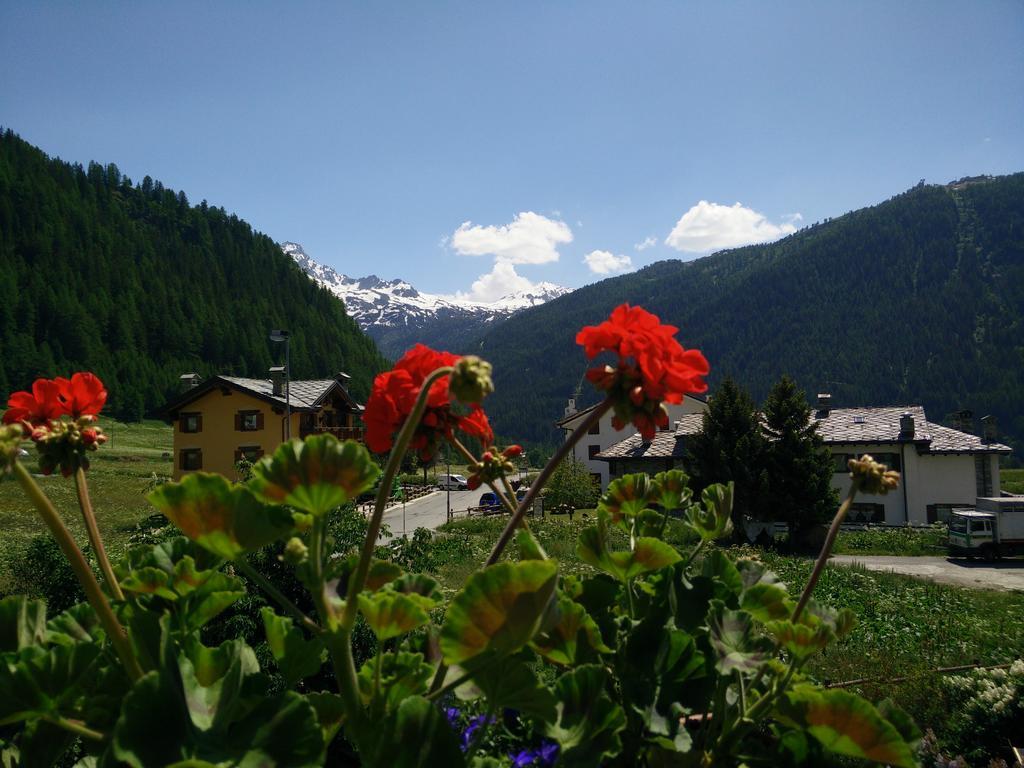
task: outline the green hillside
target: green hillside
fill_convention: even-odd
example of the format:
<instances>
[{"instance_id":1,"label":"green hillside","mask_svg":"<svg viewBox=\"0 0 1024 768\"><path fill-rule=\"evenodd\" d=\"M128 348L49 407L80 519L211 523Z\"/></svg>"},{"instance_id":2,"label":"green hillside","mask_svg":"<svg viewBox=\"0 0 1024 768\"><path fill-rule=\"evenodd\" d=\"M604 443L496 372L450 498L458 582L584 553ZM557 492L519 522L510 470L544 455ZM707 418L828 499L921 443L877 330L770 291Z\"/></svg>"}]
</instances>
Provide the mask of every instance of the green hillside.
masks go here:
<instances>
[{"instance_id":1,"label":"green hillside","mask_svg":"<svg viewBox=\"0 0 1024 768\"><path fill-rule=\"evenodd\" d=\"M552 427L588 365L573 336L580 327L600 321L620 302L638 303L679 327L683 346L701 348L712 365L712 384L728 373L762 399L773 381L786 372L809 392L830 391L836 405L921 403L936 422L960 407L997 416L1002 432L1022 448L1024 435L1024 174L939 186L919 186L884 203L812 226L776 243L732 250L689 262L667 261L586 287L510 319L479 342L480 353L496 364L496 393L487 406L498 431L545 443L559 439Z\"/></svg>"},{"instance_id":2,"label":"green hillside","mask_svg":"<svg viewBox=\"0 0 1024 768\"><path fill-rule=\"evenodd\" d=\"M191 206L184 193L167 189L147 176L138 184L123 176L114 165L90 164L87 168L52 159L8 130L0 136L0 395L29 386L34 378L87 370L97 372L111 391L110 410L121 418L136 419L155 410L176 391L178 375L191 371L264 377L269 366L283 362L283 350L266 338L269 328L290 329L292 370L295 377L328 377L342 369L351 374L353 391L364 398L373 376L386 365L375 346L345 313L342 303L325 290L316 287L271 240L234 215L205 203Z\"/></svg>"}]
</instances>

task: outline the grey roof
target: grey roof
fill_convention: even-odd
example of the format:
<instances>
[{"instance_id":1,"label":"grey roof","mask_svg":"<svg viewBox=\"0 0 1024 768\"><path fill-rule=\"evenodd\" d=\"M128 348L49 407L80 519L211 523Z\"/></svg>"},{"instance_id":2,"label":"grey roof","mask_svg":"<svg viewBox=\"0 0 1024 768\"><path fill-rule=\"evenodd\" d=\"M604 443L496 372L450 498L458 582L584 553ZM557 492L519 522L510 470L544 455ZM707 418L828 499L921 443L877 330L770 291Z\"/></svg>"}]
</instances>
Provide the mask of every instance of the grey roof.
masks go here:
<instances>
[{"instance_id":1,"label":"grey roof","mask_svg":"<svg viewBox=\"0 0 1024 768\"><path fill-rule=\"evenodd\" d=\"M315 408L323 397L336 382L333 378L323 380L301 380L291 381L289 385L289 398L292 408ZM284 394L278 396L273 394L273 385L271 379L257 379L227 376L218 377L241 388L262 396L268 400L276 402L283 406L287 405Z\"/></svg>"},{"instance_id":2,"label":"grey roof","mask_svg":"<svg viewBox=\"0 0 1024 768\"><path fill-rule=\"evenodd\" d=\"M675 430L671 430L663 432L657 432L652 441L643 441L639 432L611 446L596 454L595 458L605 460L627 458L682 458L685 454L684 442Z\"/></svg>"},{"instance_id":3,"label":"grey roof","mask_svg":"<svg viewBox=\"0 0 1024 768\"><path fill-rule=\"evenodd\" d=\"M704 413L695 413L693 414L683 414L675 423L675 433L677 437L683 437L697 434L702 430Z\"/></svg>"},{"instance_id":4,"label":"grey roof","mask_svg":"<svg viewBox=\"0 0 1024 768\"><path fill-rule=\"evenodd\" d=\"M812 420L818 425L818 432L827 444L878 444L908 442L915 444L922 452L939 453L1010 453L1010 447L996 442L985 442L981 437L927 421L923 407L916 405L887 407L841 408L812 412ZM900 420L905 412L914 417L915 427L914 437L901 439Z\"/></svg>"}]
</instances>

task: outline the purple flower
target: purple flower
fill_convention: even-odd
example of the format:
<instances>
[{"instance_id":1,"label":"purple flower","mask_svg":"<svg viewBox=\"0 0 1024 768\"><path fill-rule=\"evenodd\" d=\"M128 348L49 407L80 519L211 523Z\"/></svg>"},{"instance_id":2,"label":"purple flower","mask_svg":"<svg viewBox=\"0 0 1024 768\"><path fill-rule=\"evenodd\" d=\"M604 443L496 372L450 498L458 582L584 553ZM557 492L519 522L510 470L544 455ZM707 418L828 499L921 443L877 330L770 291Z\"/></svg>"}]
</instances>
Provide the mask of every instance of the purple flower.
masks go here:
<instances>
[{"instance_id":1,"label":"purple flower","mask_svg":"<svg viewBox=\"0 0 1024 768\"><path fill-rule=\"evenodd\" d=\"M560 746L557 742L545 739L538 750L538 755L540 759L540 765L546 767L553 766L560 752Z\"/></svg>"},{"instance_id":2,"label":"purple flower","mask_svg":"<svg viewBox=\"0 0 1024 768\"><path fill-rule=\"evenodd\" d=\"M445 716L450 726L454 728L458 725L458 721L461 713L459 709L454 707L445 708Z\"/></svg>"},{"instance_id":3,"label":"purple flower","mask_svg":"<svg viewBox=\"0 0 1024 768\"><path fill-rule=\"evenodd\" d=\"M556 742L545 739L537 749L524 749L517 753L510 754L513 768L526 768L530 766L537 768L549 768L554 765L560 751L560 747Z\"/></svg>"},{"instance_id":4,"label":"purple flower","mask_svg":"<svg viewBox=\"0 0 1024 768\"><path fill-rule=\"evenodd\" d=\"M486 723L493 723L495 718L485 715L479 715L471 719L469 723L462 733L462 750L467 751L471 743L475 733L480 727Z\"/></svg>"}]
</instances>

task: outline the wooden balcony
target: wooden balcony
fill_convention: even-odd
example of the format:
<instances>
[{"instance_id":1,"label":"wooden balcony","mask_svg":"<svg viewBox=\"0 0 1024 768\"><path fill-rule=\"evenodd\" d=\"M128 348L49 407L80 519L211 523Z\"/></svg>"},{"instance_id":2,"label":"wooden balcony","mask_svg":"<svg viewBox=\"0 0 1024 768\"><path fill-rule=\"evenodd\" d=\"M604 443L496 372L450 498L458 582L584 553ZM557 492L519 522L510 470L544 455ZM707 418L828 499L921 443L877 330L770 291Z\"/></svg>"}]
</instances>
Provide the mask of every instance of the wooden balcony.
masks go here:
<instances>
[{"instance_id":1,"label":"wooden balcony","mask_svg":"<svg viewBox=\"0 0 1024 768\"><path fill-rule=\"evenodd\" d=\"M300 432L300 437L304 439L309 436L320 434L329 434L333 435L340 440L354 440L363 443L365 430L363 427L343 427L319 426L303 427Z\"/></svg>"}]
</instances>

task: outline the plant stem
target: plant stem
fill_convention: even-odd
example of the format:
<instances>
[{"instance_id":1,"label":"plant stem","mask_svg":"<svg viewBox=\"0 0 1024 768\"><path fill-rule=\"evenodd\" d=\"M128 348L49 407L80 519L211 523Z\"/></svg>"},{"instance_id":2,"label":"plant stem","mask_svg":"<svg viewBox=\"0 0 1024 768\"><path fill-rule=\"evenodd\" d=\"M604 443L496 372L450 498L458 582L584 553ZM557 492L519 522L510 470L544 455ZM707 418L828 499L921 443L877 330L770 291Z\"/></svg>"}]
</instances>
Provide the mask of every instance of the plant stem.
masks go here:
<instances>
[{"instance_id":1,"label":"plant stem","mask_svg":"<svg viewBox=\"0 0 1024 768\"><path fill-rule=\"evenodd\" d=\"M94 741L103 741L107 738L105 734L90 728L78 720L66 718L58 715L42 715L41 719L71 732L81 737Z\"/></svg>"},{"instance_id":2,"label":"plant stem","mask_svg":"<svg viewBox=\"0 0 1024 768\"><path fill-rule=\"evenodd\" d=\"M856 484L851 484L850 490L838 509L811 574L791 617L792 622L797 622L813 591L830 556L834 542L841 525L856 494Z\"/></svg>"},{"instance_id":3,"label":"plant stem","mask_svg":"<svg viewBox=\"0 0 1024 768\"><path fill-rule=\"evenodd\" d=\"M453 681L441 686L435 675L435 682L437 682L437 688L432 684L431 690L426 694L425 698L432 700L439 698L472 677L474 673L479 671L479 668L473 672L466 672L454 679ZM442 664L439 668L443 680L444 673L448 668Z\"/></svg>"},{"instance_id":4,"label":"plant stem","mask_svg":"<svg viewBox=\"0 0 1024 768\"><path fill-rule=\"evenodd\" d=\"M683 572L687 569L697 555L702 549L706 543L706 539L702 538L697 544L682 567Z\"/></svg>"},{"instance_id":5,"label":"plant stem","mask_svg":"<svg viewBox=\"0 0 1024 768\"><path fill-rule=\"evenodd\" d=\"M245 576L251 580L282 608L293 616L302 626L315 635L323 633L324 629L303 612L298 606L276 588L269 579L240 557L233 563Z\"/></svg>"},{"instance_id":6,"label":"plant stem","mask_svg":"<svg viewBox=\"0 0 1024 768\"><path fill-rule=\"evenodd\" d=\"M34 505L64 554L83 588L87 598L131 679L136 680L142 677L143 673L124 629L116 617L93 572L55 508L27 470L18 462L13 462L13 471L20 485Z\"/></svg>"},{"instance_id":7,"label":"plant stem","mask_svg":"<svg viewBox=\"0 0 1024 768\"><path fill-rule=\"evenodd\" d=\"M514 514L516 508L510 499L514 499L515 495L508 483L507 479L502 476L509 494L508 497L500 490L496 486L493 481L488 481L487 484L495 494L505 508L510 514ZM456 449L471 465L478 461L467 448L454 435L449 438L450 442Z\"/></svg>"},{"instance_id":8,"label":"plant stem","mask_svg":"<svg viewBox=\"0 0 1024 768\"><path fill-rule=\"evenodd\" d=\"M486 562L487 566L492 565L498 561L504 549L512 538L516 529L525 516L526 511L532 504L555 470L577 443L589 430L596 423L612 408L611 399L606 399L595 407L580 425L558 449L548 462L530 487L495 544Z\"/></svg>"},{"instance_id":9,"label":"plant stem","mask_svg":"<svg viewBox=\"0 0 1024 768\"><path fill-rule=\"evenodd\" d=\"M100 534L90 498L84 469L80 466L75 470L75 481L78 500L91 544L96 555L99 566L109 589L114 598L119 601L124 601L124 595L110 563Z\"/></svg>"}]
</instances>

